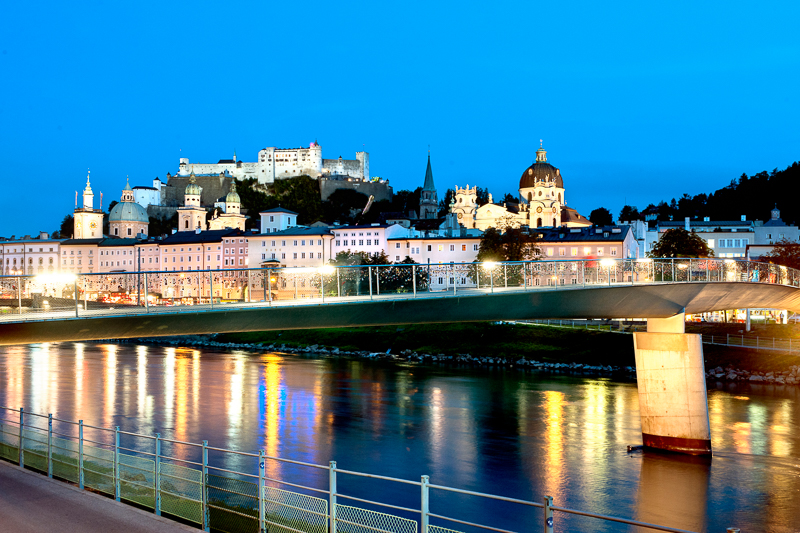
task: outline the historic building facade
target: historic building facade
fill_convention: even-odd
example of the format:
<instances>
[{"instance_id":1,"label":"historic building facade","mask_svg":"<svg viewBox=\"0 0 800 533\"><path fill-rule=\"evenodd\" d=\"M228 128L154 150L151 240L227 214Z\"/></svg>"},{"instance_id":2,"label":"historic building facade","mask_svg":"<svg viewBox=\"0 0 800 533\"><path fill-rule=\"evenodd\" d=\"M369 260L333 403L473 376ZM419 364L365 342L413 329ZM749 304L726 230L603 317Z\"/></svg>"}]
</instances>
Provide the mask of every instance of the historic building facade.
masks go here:
<instances>
[{"instance_id":1,"label":"historic building facade","mask_svg":"<svg viewBox=\"0 0 800 533\"><path fill-rule=\"evenodd\" d=\"M93 203L94 195L90 185L89 175L87 173L87 180L85 188L83 192L83 204L81 208L77 208L77 192L76 195L76 207L74 211L74 233L73 238L78 239L91 239L103 237L103 213L102 209L93 209Z\"/></svg>"},{"instance_id":2,"label":"historic building facade","mask_svg":"<svg viewBox=\"0 0 800 533\"><path fill-rule=\"evenodd\" d=\"M565 226L570 227L580 227L591 226L590 222L573 209L566 207L565 190L560 170L547 162L547 152L540 146L536 153L536 161L522 173L519 183L519 203L494 204L490 195L488 204L477 206L477 187L457 188L454 200L451 204L451 212L456 213L461 224L467 228L475 228L483 231L490 227L501 228L527 226L532 228Z\"/></svg>"},{"instance_id":3,"label":"historic building facade","mask_svg":"<svg viewBox=\"0 0 800 533\"><path fill-rule=\"evenodd\" d=\"M116 237L131 238L141 235L145 236L148 234L149 218L146 211L135 199L134 192L128 182L122 192L121 201L114 206L109 214L109 235Z\"/></svg>"}]
</instances>

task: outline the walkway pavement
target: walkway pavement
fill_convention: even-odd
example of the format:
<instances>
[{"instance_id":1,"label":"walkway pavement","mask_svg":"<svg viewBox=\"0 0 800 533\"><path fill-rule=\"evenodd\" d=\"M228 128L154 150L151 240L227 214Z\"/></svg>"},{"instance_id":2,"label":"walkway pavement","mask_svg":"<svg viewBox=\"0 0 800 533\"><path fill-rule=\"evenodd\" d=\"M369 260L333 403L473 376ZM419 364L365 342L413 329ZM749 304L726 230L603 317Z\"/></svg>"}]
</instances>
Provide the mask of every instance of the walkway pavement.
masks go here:
<instances>
[{"instance_id":1,"label":"walkway pavement","mask_svg":"<svg viewBox=\"0 0 800 533\"><path fill-rule=\"evenodd\" d=\"M101 532L149 533L198 532L196 529L87 491L83 491L76 487L18 467L0 460L0 531L12 533L58 533Z\"/></svg>"}]
</instances>

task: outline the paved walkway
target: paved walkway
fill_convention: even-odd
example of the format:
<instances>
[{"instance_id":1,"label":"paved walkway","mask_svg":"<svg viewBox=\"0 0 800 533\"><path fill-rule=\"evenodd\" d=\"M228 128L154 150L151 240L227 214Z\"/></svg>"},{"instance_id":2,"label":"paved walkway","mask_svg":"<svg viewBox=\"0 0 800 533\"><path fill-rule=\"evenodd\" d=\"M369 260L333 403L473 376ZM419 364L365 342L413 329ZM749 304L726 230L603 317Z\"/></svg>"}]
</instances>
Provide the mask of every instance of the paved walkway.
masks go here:
<instances>
[{"instance_id":1,"label":"paved walkway","mask_svg":"<svg viewBox=\"0 0 800 533\"><path fill-rule=\"evenodd\" d=\"M0 460L0 531L12 533L62 533L97 532L154 533L191 532L195 533L199 530L167 519L87 491L83 491L76 487L18 467Z\"/></svg>"}]
</instances>

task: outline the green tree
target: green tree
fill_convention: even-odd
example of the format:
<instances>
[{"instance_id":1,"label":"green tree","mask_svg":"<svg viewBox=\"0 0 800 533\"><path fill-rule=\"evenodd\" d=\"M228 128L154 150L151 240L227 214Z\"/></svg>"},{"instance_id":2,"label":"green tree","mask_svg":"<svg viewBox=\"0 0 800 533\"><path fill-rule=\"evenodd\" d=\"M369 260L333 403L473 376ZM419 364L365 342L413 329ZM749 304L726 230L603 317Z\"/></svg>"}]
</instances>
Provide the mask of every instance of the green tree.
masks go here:
<instances>
[{"instance_id":1,"label":"green tree","mask_svg":"<svg viewBox=\"0 0 800 533\"><path fill-rule=\"evenodd\" d=\"M344 224L353 222L361 213L368 201L368 196L360 192L350 189L336 189L328 198L324 203L323 208L326 220L330 222L338 221Z\"/></svg>"},{"instance_id":2,"label":"green tree","mask_svg":"<svg viewBox=\"0 0 800 533\"><path fill-rule=\"evenodd\" d=\"M74 219L73 215L69 214L63 218L60 226L58 232L61 238L71 238L74 233Z\"/></svg>"},{"instance_id":3,"label":"green tree","mask_svg":"<svg viewBox=\"0 0 800 533\"><path fill-rule=\"evenodd\" d=\"M598 226L604 226L613 224L613 217L610 211L603 207L601 207L594 210L590 213L589 220L594 224Z\"/></svg>"},{"instance_id":4,"label":"green tree","mask_svg":"<svg viewBox=\"0 0 800 533\"><path fill-rule=\"evenodd\" d=\"M442 218L446 216L450 211L450 204L455 198L455 190L448 188L442 200L440 200L439 205L438 217Z\"/></svg>"},{"instance_id":5,"label":"green tree","mask_svg":"<svg viewBox=\"0 0 800 533\"><path fill-rule=\"evenodd\" d=\"M477 260L481 262L490 261L524 261L533 260L539 257L540 253L535 236L523 231L519 228L507 228L502 234L497 228L487 228L481 239L477 256Z\"/></svg>"},{"instance_id":6,"label":"green tree","mask_svg":"<svg viewBox=\"0 0 800 533\"><path fill-rule=\"evenodd\" d=\"M406 216L411 211L418 214L419 212L419 206L422 188L418 187L414 191L402 190L395 193L392 200L392 211L401 212Z\"/></svg>"},{"instance_id":7,"label":"green tree","mask_svg":"<svg viewBox=\"0 0 800 533\"><path fill-rule=\"evenodd\" d=\"M672 228L663 233L649 254L650 257L663 258L668 258L687 257L692 258L713 257L714 253L703 239L693 231L689 232L682 228Z\"/></svg>"},{"instance_id":8,"label":"green tree","mask_svg":"<svg viewBox=\"0 0 800 533\"><path fill-rule=\"evenodd\" d=\"M488 188L476 187L476 202L478 206L486 205L489 201L489 193Z\"/></svg>"},{"instance_id":9,"label":"green tree","mask_svg":"<svg viewBox=\"0 0 800 533\"><path fill-rule=\"evenodd\" d=\"M796 243L784 238L775 243L771 252L760 257L770 263L781 265L792 268L800 269L800 244Z\"/></svg>"},{"instance_id":10,"label":"green tree","mask_svg":"<svg viewBox=\"0 0 800 533\"><path fill-rule=\"evenodd\" d=\"M618 219L620 221L630 221L641 220L642 217L637 208L627 205L625 205L620 212Z\"/></svg>"},{"instance_id":11,"label":"green tree","mask_svg":"<svg viewBox=\"0 0 800 533\"><path fill-rule=\"evenodd\" d=\"M504 197L502 198L501 203L513 203L515 204L519 202L517 196L511 193L506 193Z\"/></svg>"}]
</instances>

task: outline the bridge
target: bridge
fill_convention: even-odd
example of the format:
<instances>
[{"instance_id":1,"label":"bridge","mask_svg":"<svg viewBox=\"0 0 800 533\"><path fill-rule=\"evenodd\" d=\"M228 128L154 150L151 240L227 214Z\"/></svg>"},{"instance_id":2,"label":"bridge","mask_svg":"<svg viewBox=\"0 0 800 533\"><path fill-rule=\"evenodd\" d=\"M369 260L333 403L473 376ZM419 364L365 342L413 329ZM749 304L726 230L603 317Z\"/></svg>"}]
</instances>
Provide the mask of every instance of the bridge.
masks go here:
<instances>
[{"instance_id":1,"label":"bridge","mask_svg":"<svg viewBox=\"0 0 800 533\"><path fill-rule=\"evenodd\" d=\"M701 336L684 333L684 314L739 308L776 308L800 312L800 271L772 264L716 259L609 259L422 265L364 265L340 267L239 269L207 271L121 272L96 274L0 277L0 301L18 301L0 316L0 345L229 332L500 320L599 318L647 318L647 332L633 334L644 446L694 454L711 454Z\"/></svg>"}]
</instances>

